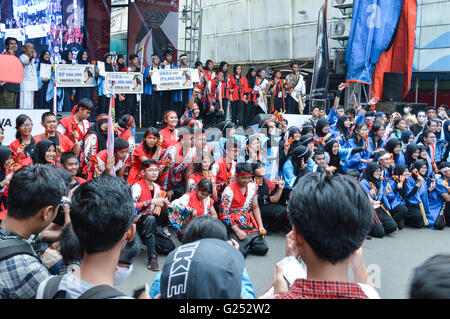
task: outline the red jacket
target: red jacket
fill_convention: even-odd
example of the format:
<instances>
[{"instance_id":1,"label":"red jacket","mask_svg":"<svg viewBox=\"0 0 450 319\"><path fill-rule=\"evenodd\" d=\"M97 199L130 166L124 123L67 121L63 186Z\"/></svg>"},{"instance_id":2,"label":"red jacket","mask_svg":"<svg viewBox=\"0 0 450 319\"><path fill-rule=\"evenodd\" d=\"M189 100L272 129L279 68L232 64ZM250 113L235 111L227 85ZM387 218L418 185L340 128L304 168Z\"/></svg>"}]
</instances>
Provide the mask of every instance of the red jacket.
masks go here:
<instances>
[{"instance_id":1,"label":"red jacket","mask_svg":"<svg viewBox=\"0 0 450 319\"><path fill-rule=\"evenodd\" d=\"M233 75L231 78L230 84L230 88L233 90L232 95L232 101L243 101L244 99L244 94L249 90L247 78L243 76L240 77L240 85L236 84L239 82Z\"/></svg>"}]
</instances>

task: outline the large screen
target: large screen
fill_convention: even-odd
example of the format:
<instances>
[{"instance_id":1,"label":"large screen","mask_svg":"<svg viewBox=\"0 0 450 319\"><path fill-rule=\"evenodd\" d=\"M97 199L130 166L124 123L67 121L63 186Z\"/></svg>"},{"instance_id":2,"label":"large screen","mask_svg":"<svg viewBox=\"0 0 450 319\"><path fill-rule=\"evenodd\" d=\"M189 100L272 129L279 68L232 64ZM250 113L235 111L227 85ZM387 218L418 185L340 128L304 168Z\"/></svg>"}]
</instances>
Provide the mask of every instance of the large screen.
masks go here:
<instances>
[{"instance_id":1,"label":"large screen","mask_svg":"<svg viewBox=\"0 0 450 319\"><path fill-rule=\"evenodd\" d=\"M0 35L2 40L0 44L1 51L5 50L4 40L8 37L13 37L19 40L19 53L24 42L32 42L38 55L44 50L49 50L51 54L52 63L59 63L61 60L61 53L65 50L72 50L75 58L79 49L83 46L84 30L84 0L4 0L1 5Z\"/></svg>"}]
</instances>

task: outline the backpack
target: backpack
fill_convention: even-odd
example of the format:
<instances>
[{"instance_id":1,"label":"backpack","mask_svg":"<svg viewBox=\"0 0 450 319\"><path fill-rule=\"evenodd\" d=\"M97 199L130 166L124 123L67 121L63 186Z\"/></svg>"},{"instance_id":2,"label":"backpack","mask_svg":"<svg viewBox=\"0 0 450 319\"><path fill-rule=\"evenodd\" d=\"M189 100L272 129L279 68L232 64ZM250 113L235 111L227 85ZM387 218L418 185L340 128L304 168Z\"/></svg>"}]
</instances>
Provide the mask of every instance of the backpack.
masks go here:
<instances>
[{"instance_id":1,"label":"backpack","mask_svg":"<svg viewBox=\"0 0 450 319\"><path fill-rule=\"evenodd\" d=\"M30 244L20 239L13 238L10 238L0 241L0 261L8 259L17 255L21 255L23 254L32 256L36 258L41 263L40 259L35 253L32 248Z\"/></svg>"},{"instance_id":2,"label":"backpack","mask_svg":"<svg viewBox=\"0 0 450 319\"><path fill-rule=\"evenodd\" d=\"M122 293L116 289L110 286L106 285L100 285L91 288L86 291L80 296L76 299L107 299L116 297L127 296ZM66 299L66 290L58 290L59 285L64 275L59 275L50 278L47 282L44 288L42 299Z\"/></svg>"}]
</instances>

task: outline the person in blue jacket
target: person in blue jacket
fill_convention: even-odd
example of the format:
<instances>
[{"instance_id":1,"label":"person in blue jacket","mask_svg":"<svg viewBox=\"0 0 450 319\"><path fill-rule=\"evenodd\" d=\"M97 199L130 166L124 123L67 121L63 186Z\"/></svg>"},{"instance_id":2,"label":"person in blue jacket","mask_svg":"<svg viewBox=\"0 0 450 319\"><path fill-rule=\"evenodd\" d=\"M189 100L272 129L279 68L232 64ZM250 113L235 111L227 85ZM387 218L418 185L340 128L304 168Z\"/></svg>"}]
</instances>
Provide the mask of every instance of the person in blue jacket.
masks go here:
<instances>
[{"instance_id":1,"label":"person in blue jacket","mask_svg":"<svg viewBox=\"0 0 450 319\"><path fill-rule=\"evenodd\" d=\"M160 59L157 54L153 54L151 58L152 58L152 64L145 68L143 77L144 81L144 93L143 98L144 121L147 127L155 126L159 126L162 121L162 91L156 91L156 85L152 84L151 76L153 75L153 71L159 69L159 65Z\"/></svg>"},{"instance_id":2,"label":"person in blue jacket","mask_svg":"<svg viewBox=\"0 0 450 319\"><path fill-rule=\"evenodd\" d=\"M411 177L406 180L407 186L406 204L408 211L405 220L405 225L416 228L420 228L424 226L429 226L429 223L426 217L427 212L429 211L428 198L427 175L427 164L423 161L418 161L414 163Z\"/></svg>"},{"instance_id":3,"label":"person in blue jacket","mask_svg":"<svg viewBox=\"0 0 450 319\"><path fill-rule=\"evenodd\" d=\"M394 170L393 174L391 178L387 180L388 185L389 183L390 191L385 195L389 203L389 210L391 215L396 222L399 230L403 228L405 223L405 218L408 210L406 206L405 200L406 196L406 185L405 181L410 175L408 168L405 164L399 164Z\"/></svg>"},{"instance_id":4,"label":"person in blue jacket","mask_svg":"<svg viewBox=\"0 0 450 319\"><path fill-rule=\"evenodd\" d=\"M386 196L390 191L390 186L388 186L387 182L381 181L381 169L378 163L374 162L370 162L366 167L363 174L363 179L359 182L369 196L371 202L374 209L373 222L369 235L375 237L380 238L387 234L394 232L398 229L398 225L389 212L386 207L389 204Z\"/></svg>"},{"instance_id":5,"label":"person in blue jacket","mask_svg":"<svg viewBox=\"0 0 450 319\"><path fill-rule=\"evenodd\" d=\"M399 164L404 164L406 163L404 155L402 151L402 145L400 140L396 138L391 138L386 144L385 148L392 156L394 162L393 169Z\"/></svg>"},{"instance_id":6,"label":"person in blue jacket","mask_svg":"<svg viewBox=\"0 0 450 319\"><path fill-rule=\"evenodd\" d=\"M439 230L444 228L446 223L450 226L450 217L448 213L447 202L450 201L449 187L448 182L450 178L450 163L445 161L440 163L439 168L441 175L436 175L437 179L429 179L428 185L429 189L429 193L428 197L429 203L429 210L426 215L430 228Z\"/></svg>"},{"instance_id":7,"label":"person in blue jacket","mask_svg":"<svg viewBox=\"0 0 450 319\"><path fill-rule=\"evenodd\" d=\"M351 149L360 148L364 148L364 150L360 152L356 152L348 159L343 167L343 171L345 172L350 169L353 169L361 171L367 166L367 163L373 162L373 159L370 159L370 153L368 149L370 143L365 138L367 135L367 125L363 122L358 122L355 126L352 136L347 142L344 146L344 148L353 148Z\"/></svg>"}]
</instances>

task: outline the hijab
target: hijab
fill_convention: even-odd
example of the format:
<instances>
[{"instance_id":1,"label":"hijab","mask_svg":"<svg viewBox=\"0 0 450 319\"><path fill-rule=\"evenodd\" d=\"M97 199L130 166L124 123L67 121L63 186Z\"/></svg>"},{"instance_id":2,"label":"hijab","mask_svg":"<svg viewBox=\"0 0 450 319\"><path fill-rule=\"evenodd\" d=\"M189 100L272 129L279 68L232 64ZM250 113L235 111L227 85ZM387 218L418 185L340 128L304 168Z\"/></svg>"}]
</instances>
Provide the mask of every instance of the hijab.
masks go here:
<instances>
[{"instance_id":1,"label":"hijab","mask_svg":"<svg viewBox=\"0 0 450 319\"><path fill-rule=\"evenodd\" d=\"M10 148L3 145L0 145L0 181L2 181L5 179L6 175L6 171L4 168L4 164L13 153L13 152Z\"/></svg>"},{"instance_id":2,"label":"hijab","mask_svg":"<svg viewBox=\"0 0 450 319\"><path fill-rule=\"evenodd\" d=\"M114 72L113 63L112 65L112 61L111 59L111 63L108 64L106 61L108 57L112 57L113 56L109 53L108 53L104 55L103 61L105 64L105 72Z\"/></svg>"},{"instance_id":3,"label":"hijab","mask_svg":"<svg viewBox=\"0 0 450 319\"><path fill-rule=\"evenodd\" d=\"M367 180L369 182L373 183L377 189L378 190L379 189L381 185L381 181L379 179L375 179L373 175L374 174L376 170L380 168L380 166L379 164L375 162L372 162L368 164L363 173L363 178Z\"/></svg>"},{"instance_id":4,"label":"hijab","mask_svg":"<svg viewBox=\"0 0 450 319\"><path fill-rule=\"evenodd\" d=\"M56 150L56 144L53 142L49 140L42 140L36 144L36 149L35 151L33 160L34 164L52 164L48 162L47 162L45 158L45 156L48 150L52 145L55 147L55 152Z\"/></svg>"},{"instance_id":5,"label":"hijab","mask_svg":"<svg viewBox=\"0 0 450 319\"><path fill-rule=\"evenodd\" d=\"M403 144L404 145L408 145L410 137L414 134L410 131L405 130L405 131L402 132L401 137L401 141Z\"/></svg>"},{"instance_id":6,"label":"hijab","mask_svg":"<svg viewBox=\"0 0 450 319\"><path fill-rule=\"evenodd\" d=\"M88 60L84 61L83 62L82 57L85 52L87 53L87 50L86 49L82 49L78 52L76 60L77 60L78 65L79 64L89 64Z\"/></svg>"},{"instance_id":7,"label":"hijab","mask_svg":"<svg viewBox=\"0 0 450 319\"><path fill-rule=\"evenodd\" d=\"M385 148L389 153L393 154L395 162L397 162L398 154L394 154L394 150L399 144L401 147L401 142L400 140L396 138L391 138L387 143Z\"/></svg>"},{"instance_id":8,"label":"hijab","mask_svg":"<svg viewBox=\"0 0 450 319\"><path fill-rule=\"evenodd\" d=\"M298 177L296 181L297 182L299 178L305 174L306 173L306 169L301 169L301 164L302 158L305 164L311 155L311 151L306 147L301 145L302 146L297 146L292 152L290 155L291 161L294 168L295 175Z\"/></svg>"},{"instance_id":9,"label":"hijab","mask_svg":"<svg viewBox=\"0 0 450 319\"><path fill-rule=\"evenodd\" d=\"M342 134L342 139L343 137L344 142L348 140L350 135L350 129L346 127L345 127L344 123L349 119L349 116L347 115L343 115L338 118L336 125L337 130Z\"/></svg>"},{"instance_id":10,"label":"hijab","mask_svg":"<svg viewBox=\"0 0 450 319\"><path fill-rule=\"evenodd\" d=\"M256 76L252 76L251 73L256 70L256 68L252 66L253 67L250 67L247 73L246 77L248 81L249 88L251 88L253 89L256 83Z\"/></svg>"},{"instance_id":11,"label":"hijab","mask_svg":"<svg viewBox=\"0 0 450 319\"><path fill-rule=\"evenodd\" d=\"M42 64L51 64L51 63L50 59L49 61L45 61L44 58L44 57L47 52L50 54L51 53L47 50L42 50L39 59L38 70L40 70L41 63Z\"/></svg>"},{"instance_id":12,"label":"hijab","mask_svg":"<svg viewBox=\"0 0 450 319\"><path fill-rule=\"evenodd\" d=\"M324 118L320 118L317 122L316 127L316 134L319 138L321 137L323 137L327 134L322 132L323 128L330 124L329 123L328 120Z\"/></svg>"},{"instance_id":13,"label":"hijab","mask_svg":"<svg viewBox=\"0 0 450 319\"><path fill-rule=\"evenodd\" d=\"M405 156L405 160L407 167L411 167L411 166L416 160L413 159L412 156L419 148L417 144L413 143L411 144L410 144L406 147Z\"/></svg>"},{"instance_id":14,"label":"hijab","mask_svg":"<svg viewBox=\"0 0 450 319\"><path fill-rule=\"evenodd\" d=\"M404 173L407 168L407 165L400 163L402 164L398 164L395 168L393 172L393 175L396 176L400 176Z\"/></svg>"},{"instance_id":15,"label":"hijab","mask_svg":"<svg viewBox=\"0 0 450 319\"><path fill-rule=\"evenodd\" d=\"M332 150L335 144L339 144L339 143L336 139L332 139L326 142L324 149L328 154L330 158L330 160L328 164L329 166L333 166L339 169L341 165L340 164L340 158L339 153L335 155L336 154L333 154Z\"/></svg>"},{"instance_id":16,"label":"hijab","mask_svg":"<svg viewBox=\"0 0 450 319\"><path fill-rule=\"evenodd\" d=\"M66 64L72 64L73 61L72 60L68 60L68 56L70 52L73 52L70 50L64 50L61 55L61 60L66 62Z\"/></svg>"},{"instance_id":17,"label":"hijab","mask_svg":"<svg viewBox=\"0 0 450 319\"><path fill-rule=\"evenodd\" d=\"M86 137L90 134L95 134L97 137L97 153L107 148L107 137L108 133L107 131L103 131L100 129L101 125L108 122L108 115L104 113L103 113L98 116L94 125L90 127L90 128L85 135L83 139L83 144Z\"/></svg>"},{"instance_id":18,"label":"hijab","mask_svg":"<svg viewBox=\"0 0 450 319\"><path fill-rule=\"evenodd\" d=\"M424 161L420 160L418 161L416 161L413 166L413 170L416 169L418 170L416 171L420 171L420 169L424 166L428 164ZM417 180L417 176L414 174L412 174L412 177L416 180Z\"/></svg>"}]
</instances>

